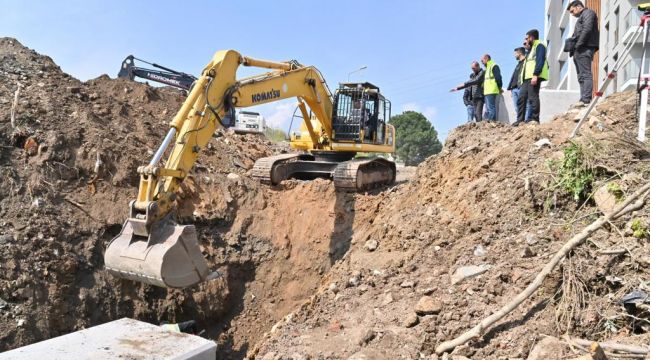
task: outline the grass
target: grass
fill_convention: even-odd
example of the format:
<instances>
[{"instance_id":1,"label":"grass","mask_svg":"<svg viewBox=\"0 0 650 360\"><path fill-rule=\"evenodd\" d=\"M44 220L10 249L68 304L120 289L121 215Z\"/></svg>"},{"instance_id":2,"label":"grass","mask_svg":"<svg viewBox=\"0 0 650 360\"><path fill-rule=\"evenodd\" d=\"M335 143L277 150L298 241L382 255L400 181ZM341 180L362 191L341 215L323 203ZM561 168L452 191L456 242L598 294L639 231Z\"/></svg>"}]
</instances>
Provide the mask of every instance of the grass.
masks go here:
<instances>
[{"instance_id":1,"label":"grass","mask_svg":"<svg viewBox=\"0 0 650 360\"><path fill-rule=\"evenodd\" d=\"M268 139L274 142L282 142L286 140L286 133L282 130L277 128L267 127L264 133Z\"/></svg>"},{"instance_id":2,"label":"grass","mask_svg":"<svg viewBox=\"0 0 650 360\"><path fill-rule=\"evenodd\" d=\"M649 237L650 233L646 224L641 220L642 219L636 218L634 219L633 219L631 224L631 228L633 232L633 236L639 239L641 239Z\"/></svg>"},{"instance_id":3,"label":"grass","mask_svg":"<svg viewBox=\"0 0 650 360\"><path fill-rule=\"evenodd\" d=\"M615 197L616 203L619 203L624 200L624 193L617 182L609 182L607 185L607 192Z\"/></svg>"}]
</instances>

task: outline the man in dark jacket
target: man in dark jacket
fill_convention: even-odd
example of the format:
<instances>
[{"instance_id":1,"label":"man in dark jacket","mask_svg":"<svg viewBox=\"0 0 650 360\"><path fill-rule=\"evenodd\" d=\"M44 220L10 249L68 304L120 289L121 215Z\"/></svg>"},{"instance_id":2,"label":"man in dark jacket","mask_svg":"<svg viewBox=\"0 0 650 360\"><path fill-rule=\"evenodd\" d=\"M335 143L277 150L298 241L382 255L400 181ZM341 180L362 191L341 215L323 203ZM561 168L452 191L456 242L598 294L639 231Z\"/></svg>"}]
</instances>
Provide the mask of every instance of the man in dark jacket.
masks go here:
<instances>
[{"instance_id":1,"label":"man in dark jacket","mask_svg":"<svg viewBox=\"0 0 650 360\"><path fill-rule=\"evenodd\" d=\"M514 50L514 54L515 58L518 62L512 75L507 89L511 91L511 94L514 105L515 113L516 115L518 112L518 100L522 85L521 72L523 70L524 62L526 58L526 49L523 47L519 47ZM532 107L529 101L526 106L526 115L525 120L528 121L532 114Z\"/></svg>"},{"instance_id":2,"label":"man in dark jacket","mask_svg":"<svg viewBox=\"0 0 650 360\"><path fill-rule=\"evenodd\" d=\"M474 61L471 65L472 72L469 81L451 90L451 92L464 89L466 90L463 97L465 102L466 96L470 96L473 107L473 116L477 123L481 121L483 117L484 93L483 85L485 76L485 70L482 70L478 62ZM468 116L469 114L469 107L468 109Z\"/></svg>"},{"instance_id":3,"label":"man in dark jacket","mask_svg":"<svg viewBox=\"0 0 650 360\"><path fill-rule=\"evenodd\" d=\"M592 10L584 7L583 3L579 0L575 0L570 2L567 9L573 16L577 18L574 33L572 38L575 42L575 47L573 53L574 62L576 67L581 96L580 100L575 107L581 107L591 102L593 93L593 85L592 64L595 52L599 49L599 24L597 14Z\"/></svg>"}]
</instances>

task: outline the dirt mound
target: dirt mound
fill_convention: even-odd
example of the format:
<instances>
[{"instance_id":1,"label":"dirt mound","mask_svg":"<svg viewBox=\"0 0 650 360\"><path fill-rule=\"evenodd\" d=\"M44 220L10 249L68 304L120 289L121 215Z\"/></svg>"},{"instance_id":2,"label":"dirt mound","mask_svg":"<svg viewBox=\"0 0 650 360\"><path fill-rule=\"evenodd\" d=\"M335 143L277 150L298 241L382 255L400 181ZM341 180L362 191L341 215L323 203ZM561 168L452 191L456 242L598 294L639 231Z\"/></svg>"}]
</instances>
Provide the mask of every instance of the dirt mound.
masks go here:
<instances>
[{"instance_id":1,"label":"dirt mound","mask_svg":"<svg viewBox=\"0 0 650 360\"><path fill-rule=\"evenodd\" d=\"M103 251L108 241L117 234L127 214L127 204L135 195L138 183L136 168L149 160L167 130L167 124L185 98L173 88L154 88L144 84L103 76L83 83L62 72L52 60L24 47L14 39L2 38L0 44L0 175L3 185L0 192L0 351L19 346L125 316L157 323L194 319L215 338L230 326L228 318L239 314L246 283L255 281L257 264L280 259L287 264L288 251L303 251L287 239L276 239L272 224L267 223L260 236L247 235L246 228L257 224L254 214L279 200L274 192L249 179L246 175L256 159L286 151L259 136L217 132L184 186L179 212L179 218L195 220L201 237L201 245L212 267L221 271L224 277L191 290L169 291L113 279L103 272ZM15 91L20 86L13 127L10 120ZM273 283L276 292L292 279L287 275ZM290 307L294 297L287 296L286 301L279 299L277 307ZM295 192L300 201L314 199L300 190L301 184ZM326 271L329 265L319 270L313 262L295 267L314 267L313 272ZM301 284L295 292L314 290L307 284ZM296 242L315 240L296 233ZM286 213L277 216L287 222ZM331 191L323 195L334 199Z\"/></svg>"},{"instance_id":2,"label":"dirt mound","mask_svg":"<svg viewBox=\"0 0 650 360\"><path fill-rule=\"evenodd\" d=\"M649 149L635 141L634 93L613 95L600 106L582 131L584 135L572 142L566 138L573 128L575 111L559 117L549 124L514 128L500 124L472 124L459 127L448 138L443 153L422 163L411 182L382 193L367 206L371 211L357 212L351 249L327 276L318 292L298 310L276 325L254 352L261 359L279 359L301 354L311 358L374 359L419 358L432 354L436 345L459 335L496 310L523 289L557 250L601 212L591 197L576 202L558 177L566 158L574 154L566 149L580 149L595 181L586 192L590 194L601 186L618 189L622 198L650 179ZM574 336L597 340L619 337L630 343L649 343L647 318L633 319L618 302L633 289L649 290L646 282L650 274L648 235L634 237L631 227L636 218L648 229L648 209L616 221L592 236L590 242L573 253L534 296L481 338L457 349L456 354L477 358L525 358L534 344L545 334L559 336L567 331Z\"/></svg>"}]
</instances>

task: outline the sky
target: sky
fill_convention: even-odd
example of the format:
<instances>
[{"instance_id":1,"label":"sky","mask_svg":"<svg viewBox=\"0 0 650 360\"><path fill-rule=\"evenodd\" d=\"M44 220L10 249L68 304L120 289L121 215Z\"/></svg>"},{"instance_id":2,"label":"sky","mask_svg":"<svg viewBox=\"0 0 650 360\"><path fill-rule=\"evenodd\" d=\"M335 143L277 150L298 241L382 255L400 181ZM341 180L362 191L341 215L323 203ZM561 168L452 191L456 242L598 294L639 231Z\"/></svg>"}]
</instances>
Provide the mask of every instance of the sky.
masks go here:
<instances>
[{"instance_id":1,"label":"sky","mask_svg":"<svg viewBox=\"0 0 650 360\"><path fill-rule=\"evenodd\" d=\"M470 63L487 53L499 64L507 84L515 65L513 49L521 45L526 31L536 27L543 34L544 0L450 1L416 0L300 1L278 0L201 1L197 0L176 1L74 0L49 1L41 0L0 0L0 36L15 37L24 45L50 57L66 72L83 81L105 74L115 77L124 58L129 54L198 76L216 50L233 49L249 57L280 61L294 59L305 65L313 65L320 69L332 90L342 81L368 81L380 87L382 93L391 101L393 116L409 109L423 113L444 140L450 130L466 121L466 111L462 101L462 92L450 93L449 89L468 79ZM295 99L250 108L264 115L269 125L287 130L295 105ZM262 69L242 69L237 75L246 76L266 71ZM365 65L365 70L354 72Z\"/></svg>"}]
</instances>

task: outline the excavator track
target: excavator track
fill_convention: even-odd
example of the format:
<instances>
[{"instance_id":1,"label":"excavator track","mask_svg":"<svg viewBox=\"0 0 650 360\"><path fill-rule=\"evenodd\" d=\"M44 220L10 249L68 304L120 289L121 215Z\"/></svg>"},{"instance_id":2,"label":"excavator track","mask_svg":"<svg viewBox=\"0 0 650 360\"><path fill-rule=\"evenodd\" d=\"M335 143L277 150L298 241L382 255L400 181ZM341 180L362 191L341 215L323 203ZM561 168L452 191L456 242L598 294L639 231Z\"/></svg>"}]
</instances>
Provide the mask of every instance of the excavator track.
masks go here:
<instances>
[{"instance_id":1,"label":"excavator track","mask_svg":"<svg viewBox=\"0 0 650 360\"><path fill-rule=\"evenodd\" d=\"M289 178L312 179L317 177L332 178L337 190L354 192L367 190L394 183L396 176L396 165L391 161L380 158L357 158L345 161L327 161L317 160L312 154L283 154L259 159L255 163L250 175L263 183L275 185Z\"/></svg>"},{"instance_id":2,"label":"excavator track","mask_svg":"<svg viewBox=\"0 0 650 360\"><path fill-rule=\"evenodd\" d=\"M396 176L396 167L393 162L379 158L356 158L339 164L336 168L333 175L334 184L337 190L349 191L351 192L368 190L374 188L394 183Z\"/></svg>"},{"instance_id":3,"label":"excavator track","mask_svg":"<svg viewBox=\"0 0 650 360\"><path fill-rule=\"evenodd\" d=\"M277 169L278 165L298 160L301 155L299 154L281 154L277 155L258 159L255 163L251 171L251 176L257 179L262 183L276 185L287 178L278 173Z\"/></svg>"}]
</instances>

